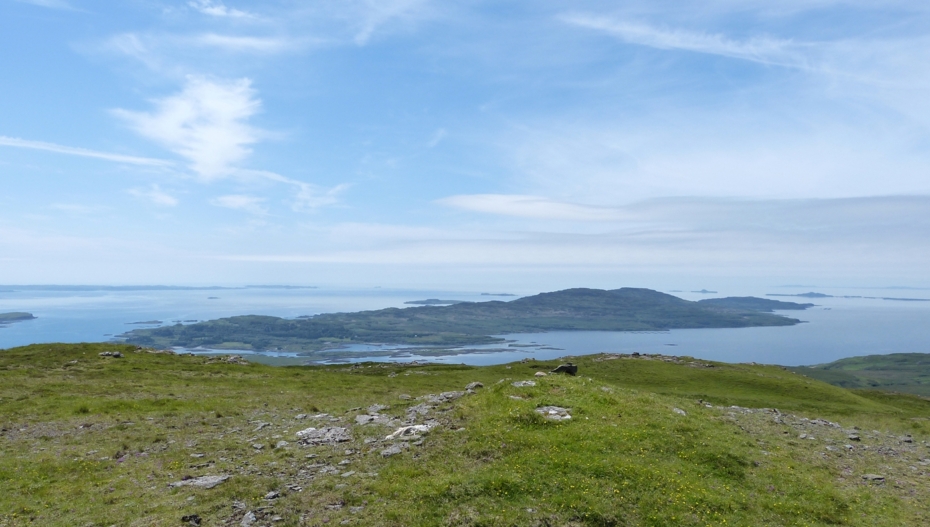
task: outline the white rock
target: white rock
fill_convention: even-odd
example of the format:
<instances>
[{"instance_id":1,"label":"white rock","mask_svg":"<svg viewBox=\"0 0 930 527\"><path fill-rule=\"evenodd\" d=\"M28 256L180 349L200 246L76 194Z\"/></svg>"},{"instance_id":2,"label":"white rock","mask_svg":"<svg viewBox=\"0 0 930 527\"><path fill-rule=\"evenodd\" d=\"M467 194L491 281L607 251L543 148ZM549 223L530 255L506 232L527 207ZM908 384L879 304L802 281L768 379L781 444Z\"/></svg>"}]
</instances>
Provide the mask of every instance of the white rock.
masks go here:
<instances>
[{"instance_id":1,"label":"white rock","mask_svg":"<svg viewBox=\"0 0 930 527\"><path fill-rule=\"evenodd\" d=\"M386 440L392 440L400 438L408 438L423 433L427 433L433 426L431 425L423 424L421 425L415 425L400 427L391 434L385 437Z\"/></svg>"}]
</instances>

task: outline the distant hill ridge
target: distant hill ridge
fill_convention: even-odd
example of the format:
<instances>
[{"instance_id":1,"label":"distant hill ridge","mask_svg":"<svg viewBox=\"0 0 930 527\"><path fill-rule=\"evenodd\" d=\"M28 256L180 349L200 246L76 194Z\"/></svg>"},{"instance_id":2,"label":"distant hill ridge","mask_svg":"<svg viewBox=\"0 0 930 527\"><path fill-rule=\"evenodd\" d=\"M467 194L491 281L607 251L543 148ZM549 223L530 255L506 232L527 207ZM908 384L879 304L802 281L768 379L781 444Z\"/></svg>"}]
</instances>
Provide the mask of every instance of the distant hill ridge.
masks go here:
<instances>
[{"instance_id":1,"label":"distant hill ridge","mask_svg":"<svg viewBox=\"0 0 930 527\"><path fill-rule=\"evenodd\" d=\"M445 306L427 306L344 313L323 314L308 318L292 319L252 315L232 317L193 324L134 330L122 335L131 343L154 346L203 347L218 349L317 351L355 343L379 343L435 346L439 347L495 343L503 340L491 335L553 331L592 330L619 331L650 331L685 328L730 328L760 326L783 326L797 324L798 320L747 308L745 299L729 302L724 299L716 303L693 302L649 289L625 288L610 290L575 288L530 296L508 301L469 302Z\"/></svg>"}]
</instances>

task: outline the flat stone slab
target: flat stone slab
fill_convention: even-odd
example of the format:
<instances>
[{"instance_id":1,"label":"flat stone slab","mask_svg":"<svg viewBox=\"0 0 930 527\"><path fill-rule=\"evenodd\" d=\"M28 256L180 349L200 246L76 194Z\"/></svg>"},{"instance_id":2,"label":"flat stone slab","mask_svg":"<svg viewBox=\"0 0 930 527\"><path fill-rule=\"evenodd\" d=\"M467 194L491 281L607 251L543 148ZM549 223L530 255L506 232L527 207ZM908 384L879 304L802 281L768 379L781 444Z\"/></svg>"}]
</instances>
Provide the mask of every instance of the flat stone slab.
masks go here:
<instances>
[{"instance_id":1,"label":"flat stone slab","mask_svg":"<svg viewBox=\"0 0 930 527\"><path fill-rule=\"evenodd\" d=\"M546 406L542 407L536 408L536 412L542 415L547 419L555 421L569 420L572 418L569 412L570 410L566 408L555 406Z\"/></svg>"},{"instance_id":2,"label":"flat stone slab","mask_svg":"<svg viewBox=\"0 0 930 527\"><path fill-rule=\"evenodd\" d=\"M297 438L301 443L314 445L329 444L351 441L352 438L347 428L339 427L333 427L315 428L311 427L296 433Z\"/></svg>"},{"instance_id":3,"label":"flat stone slab","mask_svg":"<svg viewBox=\"0 0 930 527\"><path fill-rule=\"evenodd\" d=\"M186 486L191 486L200 488L211 489L224 482L232 476L226 475L219 475L217 476L202 476L197 478L193 478L176 482L170 483L168 487L176 488Z\"/></svg>"}]
</instances>

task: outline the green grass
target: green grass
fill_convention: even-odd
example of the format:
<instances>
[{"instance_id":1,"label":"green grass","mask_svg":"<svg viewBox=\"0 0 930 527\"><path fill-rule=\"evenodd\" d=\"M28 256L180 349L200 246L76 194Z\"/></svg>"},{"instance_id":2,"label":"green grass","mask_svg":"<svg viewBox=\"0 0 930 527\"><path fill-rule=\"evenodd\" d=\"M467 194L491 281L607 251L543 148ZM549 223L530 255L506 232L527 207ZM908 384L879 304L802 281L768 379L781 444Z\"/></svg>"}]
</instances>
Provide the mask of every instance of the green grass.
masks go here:
<instances>
[{"instance_id":1,"label":"green grass","mask_svg":"<svg viewBox=\"0 0 930 527\"><path fill-rule=\"evenodd\" d=\"M928 471L919 460L929 458L930 402L919 397L870 391L855 392L809 379L778 367L604 356L575 358L580 375L533 378L533 372L550 370L556 362L535 362L485 367L365 364L360 366L292 367L230 364L209 358L141 352L130 346L88 344L84 345L37 345L0 352L0 526L41 525L181 525L181 516L198 513L205 525L237 525L245 511L257 511L260 525L312 525L592 525L927 525ZM421 401L400 399L461 389L472 380L486 384L476 393L439 406L430 415L441 424L396 456L384 458L379 453L391 443L380 441L393 427L355 426L356 409L376 403L390 405L385 414L400 417ZM353 442L332 446L306 447L295 444L295 431L320 424L294 418L295 414L330 413L352 428ZM213 489L168 488L169 482L207 474L230 474L233 478ZM534 409L547 404L571 408L571 421L546 421ZM869 472L887 476L884 484L866 484L860 476ZM809 424L800 418L836 420L843 428ZM853 450L844 448L854 425L862 430ZM749 408L777 408L782 413L730 409L731 405ZM513 387L511 381L535 379L535 387ZM124 358L99 357L98 352L119 350ZM262 499L269 490L283 493L276 501ZM801 431L816 436L816 440L799 439ZM323 467L334 467L339 473L323 474ZM291 444L274 449L280 439Z\"/></svg>"},{"instance_id":2,"label":"green grass","mask_svg":"<svg viewBox=\"0 0 930 527\"><path fill-rule=\"evenodd\" d=\"M875 355L847 358L823 365L795 367L790 369L800 374L839 386L856 389L874 389L930 396L930 354L922 353L896 353L898 354Z\"/></svg>"}]
</instances>

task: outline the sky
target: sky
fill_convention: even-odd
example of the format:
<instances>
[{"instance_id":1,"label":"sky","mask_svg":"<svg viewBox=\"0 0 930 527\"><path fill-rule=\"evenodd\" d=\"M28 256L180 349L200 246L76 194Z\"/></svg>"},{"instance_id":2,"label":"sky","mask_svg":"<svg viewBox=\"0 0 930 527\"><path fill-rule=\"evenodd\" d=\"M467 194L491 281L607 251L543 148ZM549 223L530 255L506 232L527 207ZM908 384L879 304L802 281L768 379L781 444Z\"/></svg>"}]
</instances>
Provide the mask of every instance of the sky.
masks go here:
<instances>
[{"instance_id":1,"label":"sky","mask_svg":"<svg viewBox=\"0 0 930 527\"><path fill-rule=\"evenodd\" d=\"M722 287L727 284L930 287L930 4L915 1L817 0L600 1L510 0L270 0L259 2L208 0L0 0L0 284L283 284L356 287L547 290L564 287Z\"/></svg>"}]
</instances>

